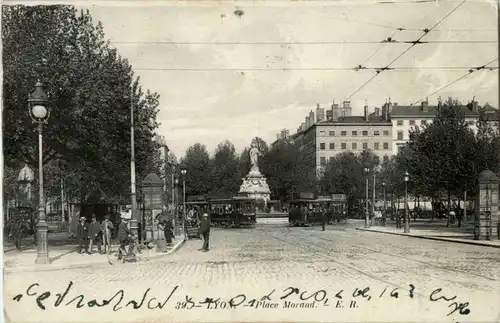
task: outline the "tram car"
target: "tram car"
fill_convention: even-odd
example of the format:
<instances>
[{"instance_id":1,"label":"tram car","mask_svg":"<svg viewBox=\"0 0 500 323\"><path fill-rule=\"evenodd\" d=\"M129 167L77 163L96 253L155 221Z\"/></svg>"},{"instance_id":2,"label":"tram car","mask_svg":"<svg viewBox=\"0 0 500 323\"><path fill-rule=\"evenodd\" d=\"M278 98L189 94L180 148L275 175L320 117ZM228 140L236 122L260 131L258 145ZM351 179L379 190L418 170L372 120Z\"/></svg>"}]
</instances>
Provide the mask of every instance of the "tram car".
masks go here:
<instances>
[{"instance_id":1,"label":"tram car","mask_svg":"<svg viewBox=\"0 0 500 323\"><path fill-rule=\"evenodd\" d=\"M299 197L290 202L289 219L289 225L294 226L301 226L320 225L325 217L328 224L345 223L347 219L346 210L346 200L344 194L335 194L331 196L320 196L316 197L313 193L300 193Z\"/></svg>"},{"instance_id":2,"label":"tram car","mask_svg":"<svg viewBox=\"0 0 500 323\"><path fill-rule=\"evenodd\" d=\"M290 202L289 217L289 224L292 226L308 226L322 223L323 215L318 206L319 206L313 193L300 193L299 197L295 199Z\"/></svg>"},{"instance_id":3,"label":"tram car","mask_svg":"<svg viewBox=\"0 0 500 323\"><path fill-rule=\"evenodd\" d=\"M244 196L235 196L233 197L218 197L210 199L210 212L211 222L214 227L222 227L229 228L234 227L249 226L253 227L256 223L256 204L254 199Z\"/></svg>"}]
</instances>

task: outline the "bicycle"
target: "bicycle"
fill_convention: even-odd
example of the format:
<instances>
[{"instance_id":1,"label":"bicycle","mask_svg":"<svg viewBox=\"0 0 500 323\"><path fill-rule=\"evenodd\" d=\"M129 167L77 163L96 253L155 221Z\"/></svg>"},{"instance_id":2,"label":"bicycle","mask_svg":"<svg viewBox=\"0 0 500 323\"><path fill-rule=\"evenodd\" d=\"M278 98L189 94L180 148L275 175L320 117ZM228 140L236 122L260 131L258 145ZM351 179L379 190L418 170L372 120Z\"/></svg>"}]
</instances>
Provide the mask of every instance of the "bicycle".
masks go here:
<instances>
[{"instance_id":1,"label":"bicycle","mask_svg":"<svg viewBox=\"0 0 500 323\"><path fill-rule=\"evenodd\" d=\"M128 245L127 249L119 245L116 251L111 251L111 247L108 253L108 261L111 266L117 263L133 262L148 261L147 256L141 251L148 248L147 246L137 243L137 237L133 237Z\"/></svg>"}]
</instances>

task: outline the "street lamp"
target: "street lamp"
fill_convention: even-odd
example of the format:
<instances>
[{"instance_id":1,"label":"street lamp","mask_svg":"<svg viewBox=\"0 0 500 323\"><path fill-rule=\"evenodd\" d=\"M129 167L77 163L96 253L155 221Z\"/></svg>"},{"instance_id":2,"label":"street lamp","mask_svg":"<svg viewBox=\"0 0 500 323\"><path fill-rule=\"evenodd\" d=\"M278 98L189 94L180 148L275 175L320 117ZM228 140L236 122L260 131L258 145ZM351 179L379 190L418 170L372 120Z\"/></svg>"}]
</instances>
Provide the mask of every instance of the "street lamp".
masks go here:
<instances>
[{"instance_id":1,"label":"street lamp","mask_svg":"<svg viewBox=\"0 0 500 323\"><path fill-rule=\"evenodd\" d=\"M48 243L47 238L48 226L45 217L45 208L43 182L43 165L42 136L43 124L47 123L50 113L47 108L48 102L48 98L45 92L44 92L42 83L38 81L35 86L35 91L30 95L28 101L29 113L33 123L38 123L39 173L39 207L38 212L39 214L37 226L37 257L35 263L38 264L49 264L50 262L48 254Z\"/></svg>"},{"instance_id":2,"label":"street lamp","mask_svg":"<svg viewBox=\"0 0 500 323\"><path fill-rule=\"evenodd\" d=\"M130 227L133 235L137 237L138 231L137 223L138 223L137 210L136 183L135 155L134 119L134 95L133 82L130 89L131 90L130 99L130 130L131 128L130 137L130 141L131 157L130 164L131 186L131 192L130 194L132 207L131 214L131 223Z\"/></svg>"},{"instance_id":3,"label":"street lamp","mask_svg":"<svg viewBox=\"0 0 500 323\"><path fill-rule=\"evenodd\" d=\"M180 227L178 212L178 188L179 182L178 178L176 178L174 179L175 191L174 189L175 194L175 198L173 202L174 206L175 205L174 209L174 213L175 225L176 234L180 234Z\"/></svg>"},{"instance_id":4,"label":"street lamp","mask_svg":"<svg viewBox=\"0 0 500 323\"><path fill-rule=\"evenodd\" d=\"M384 201L383 212L383 225L385 225L386 219L386 185L385 180L383 183L382 181L383 191L383 197Z\"/></svg>"},{"instance_id":5,"label":"street lamp","mask_svg":"<svg viewBox=\"0 0 500 323\"><path fill-rule=\"evenodd\" d=\"M368 204L369 198L368 179L369 170L368 168L364 168L365 178L366 193L365 206L365 228L369 228L370 227L369 220L369 213Z\"/></svg>"},{"instance_id":6,"label":"street lamp","mask_svg":"<svg viewBox=\"0 0 500 323\"><path fill-rule=\"evenodd\" d=\"M185 224L186 218L186 195L185 180L185 176L187 172L186 168L182 167L181 166L181 171L183 182L183 217L182 228L185 235L186 233L186 228Z\"/></svg>"},{"instance_id":7,"label":"street lamp","mask_svg":"<svg viewBox=\"0 0 500 323\"><path fill-rule=\"evenodd\" d=\"M409 218L407 200L407 196L408 192L407 188L407 184L409 180L409 175L407 171L406 171L404 175L405 189L405 222L404 233L408 233L410 232L409 223Z\"/></svg>"}]
</instances>

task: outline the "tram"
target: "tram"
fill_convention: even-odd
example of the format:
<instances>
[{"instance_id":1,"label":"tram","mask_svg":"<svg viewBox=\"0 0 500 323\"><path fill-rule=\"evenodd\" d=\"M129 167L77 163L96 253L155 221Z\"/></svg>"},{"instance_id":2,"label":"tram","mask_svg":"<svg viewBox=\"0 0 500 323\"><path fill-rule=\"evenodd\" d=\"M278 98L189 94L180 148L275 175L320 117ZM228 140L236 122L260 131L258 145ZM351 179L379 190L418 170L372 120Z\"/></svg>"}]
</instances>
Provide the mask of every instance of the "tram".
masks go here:
<instances>
[{"instance_id":1,"label":"tram","mask_svg":"<svg viewBox=\"0 0 500 323\"><path fill-rule=\"evenodd\" d=\"M313 193L300 193L299 198L295 199L290 202L289 219L289 224L292 226L301 226L320 225L324 220L325 216L328 224L341 223L345 223L347 219L346 209L346 199L344 194L335 194L331 196L320 196L316 197Z\"/></svg>"},{"instance_id":2,"label":"tram","mask_svg":"<svg viewBox=\"0 0 500 323\"><path fill-rule=\"evenodd\" d=\"M209 205L210 203L210 216L212 225L216 227L227 227L225 228L247 226L253 227L256 223L256 204L255 200L246 196L235 196L233 197L218 197L210 198Z\"/></svg>"}]
</instances>

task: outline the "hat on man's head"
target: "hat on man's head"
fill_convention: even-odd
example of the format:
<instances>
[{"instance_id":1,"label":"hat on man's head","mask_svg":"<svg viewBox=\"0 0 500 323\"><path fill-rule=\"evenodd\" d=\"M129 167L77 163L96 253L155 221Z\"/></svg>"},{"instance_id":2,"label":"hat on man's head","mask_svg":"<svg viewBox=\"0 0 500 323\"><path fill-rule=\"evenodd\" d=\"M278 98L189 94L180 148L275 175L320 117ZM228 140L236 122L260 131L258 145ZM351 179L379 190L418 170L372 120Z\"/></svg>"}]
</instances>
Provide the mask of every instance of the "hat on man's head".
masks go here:
<instances>
[{"instance_id":1,"label":"hat on man's head","mask_svg":"<svg viewBox=\"0 0 500 323\"><path fill-rule=\"evenodd\" d=\"M81 220L86 220L86 217L85 216L81 216L80 219Z\"/></svg>"}]
</instances>

